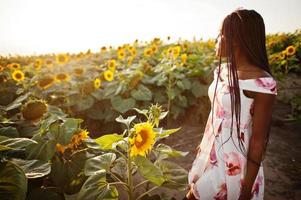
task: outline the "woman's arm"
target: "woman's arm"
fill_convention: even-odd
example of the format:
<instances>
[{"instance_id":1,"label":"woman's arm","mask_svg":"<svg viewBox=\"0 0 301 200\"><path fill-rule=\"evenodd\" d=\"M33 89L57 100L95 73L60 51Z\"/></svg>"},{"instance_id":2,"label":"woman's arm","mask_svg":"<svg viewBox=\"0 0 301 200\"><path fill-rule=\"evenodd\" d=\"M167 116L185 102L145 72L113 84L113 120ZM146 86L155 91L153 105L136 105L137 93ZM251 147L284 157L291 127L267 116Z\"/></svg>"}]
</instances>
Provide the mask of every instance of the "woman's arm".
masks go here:
<instances>
[{"instance_id":1,"label":"woman's arm","mask_svg":"<svg viewBox=\"0 0 301 200\"><path fill-rule=\"evenodd\" d=\"M275 99L275 95L255 92L251 92L251 94L254 99L254 112L253 119L252 136L250 137L248 153L247 168L246 174L243 185L240 199L251 199L252 187L257 176L266 142L267 137L270 127L271 120L272 116L272 110ZM247 92L250 93L250 91Z\"/></svg>"}]
</instances>

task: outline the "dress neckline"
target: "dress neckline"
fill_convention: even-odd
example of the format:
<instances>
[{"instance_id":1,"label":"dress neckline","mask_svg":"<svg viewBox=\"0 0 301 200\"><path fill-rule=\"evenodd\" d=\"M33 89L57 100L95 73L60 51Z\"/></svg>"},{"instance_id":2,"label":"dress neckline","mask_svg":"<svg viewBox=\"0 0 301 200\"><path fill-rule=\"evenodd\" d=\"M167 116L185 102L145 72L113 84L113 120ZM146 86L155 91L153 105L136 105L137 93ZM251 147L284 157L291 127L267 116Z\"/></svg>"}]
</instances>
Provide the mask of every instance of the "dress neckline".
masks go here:
<instances>
[{"instance_id":1,"label":"dress neckline","mask_svg":"<svg viewBox=\"0 0 301 200\"><path fill-rule=\"evenodd\" d=\"M239 82L248 81L254 81L260 79L273 79L275 78L271 76L267 76L265 77L261 77L246 79L238 79ZM221 77L218 77L218 72L217 74L217 80L218 78L220 82L226 82L229 80L227 79L223 79L222 81ZM224 70L224 68L222 64L221 66L221 70L220 75L224 74L227 75L227 73L223 72Z\"/></svg>"},{"instance_id":2,"label":"dress neckline","mask_svg":"<svg viewBox=\"0 0 301 200\"><path fill-rule=\"evenodd\" d=\"M268 79L266 78L275 79L273 77L269 76L265 77L261 77L248 79L237 79L240 81L248 81L262 79Z\"/></svg>"},{"instance_id":3,"label":"dress neckline","mask_svg":"<svg viewBox=\"0 0 301 200\"><path fill-rule=\"evenodd\" d=\"M237 80L242 82L243 81L254 81L260 79L274 79L274 77L270 76L266 76L268 77L261 77L246 79L239 79ZM222 82L229 81L224 79L223 80L219 77L217 77L221 83Z\"/></svg>"}]
</instances>

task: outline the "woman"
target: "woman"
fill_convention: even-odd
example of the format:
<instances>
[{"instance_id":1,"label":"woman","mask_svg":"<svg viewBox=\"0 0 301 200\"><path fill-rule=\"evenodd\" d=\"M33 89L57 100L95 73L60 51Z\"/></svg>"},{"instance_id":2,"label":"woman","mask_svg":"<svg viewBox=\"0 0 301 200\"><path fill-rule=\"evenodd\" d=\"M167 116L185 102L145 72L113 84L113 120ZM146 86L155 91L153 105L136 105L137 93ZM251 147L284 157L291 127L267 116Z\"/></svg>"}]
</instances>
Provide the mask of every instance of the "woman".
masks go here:
<instances>
[{"instance_id":1,"label":"woman","mask_svg":"<svg viewBox=\"0 0 301 200\"><path fill-rule=\"evenodd\" d=\"M264 178L262 162L269 136L269 132L273 105L277 93L276 82L272 76L269 67L265 44L265 28L263 19L256 11L252 10L241 9L233 12L227 16L223 21L216 47L216 53L219 58L219 64L214 73L214 79L208 90L209 97L211 101L211 109L198 153L189 172L189 178L190 189L185 198L186 199L199 199L203 200L220 199L236 200L263 199L264 191ZM221 59L225 59L225 63L221 64Z\"/></svg>"}]
</instances>

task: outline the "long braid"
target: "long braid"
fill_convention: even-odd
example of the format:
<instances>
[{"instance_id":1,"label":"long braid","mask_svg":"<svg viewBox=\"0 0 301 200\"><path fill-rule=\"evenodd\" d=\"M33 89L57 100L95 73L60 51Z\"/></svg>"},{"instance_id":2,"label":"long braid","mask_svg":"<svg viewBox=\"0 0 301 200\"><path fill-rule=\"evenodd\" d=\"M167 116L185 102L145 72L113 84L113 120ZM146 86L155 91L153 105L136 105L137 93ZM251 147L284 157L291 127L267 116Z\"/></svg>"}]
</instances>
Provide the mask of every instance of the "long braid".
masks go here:
<instances>
[{"instance_id":1,"label":"long braid","mask_svg":"<svg viewBox=\"0 0 301 200\"><path fill-rule=\"evenodd\" d=\"M267 57L265 42L265 28L264 23L262 18L256 11L252 10L237 10L229 15L224 19L222 27L221 34L225 36L226 59L228 74L228 82L230 90L231 112L231 121L230 136L222 145L225 143L231 138L236 148L247 158L246 150L242 140L240 136L240 124L241 104L239 82L233 47L234 40L236 41L247 56L250 62L259 67L270 74L271 74ZM235 118L239 150L236 146L233 140L232 133L233 135L234 118ZM269 132L268 134L265 146L265 151L269 140ZM220 57L219 67L219 71L218 76L220 76L220 69L221 59ZM252 160L249 157L248 159L257 164L261 165Z\"/></svg>"}]
</instances>

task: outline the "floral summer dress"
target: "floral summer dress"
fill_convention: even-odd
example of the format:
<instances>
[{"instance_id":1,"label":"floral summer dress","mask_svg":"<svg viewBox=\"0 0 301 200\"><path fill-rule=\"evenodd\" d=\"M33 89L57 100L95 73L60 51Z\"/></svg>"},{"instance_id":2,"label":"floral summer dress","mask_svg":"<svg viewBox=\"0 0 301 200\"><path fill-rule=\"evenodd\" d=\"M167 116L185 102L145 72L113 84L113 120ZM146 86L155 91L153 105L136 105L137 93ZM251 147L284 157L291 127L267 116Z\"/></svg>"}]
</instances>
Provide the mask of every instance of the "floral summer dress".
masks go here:
<instances>
[{"instance_id":1,"label":"floral summer dress","mask_svg":"<svg viewBox=\"0 0 301 200\"><path fill-rule=\"evenodd\" d=\"M209 115L202 140L199 147L200 148L189 172L188 179L195 197L202 200L238 200L240 193L241 185L246 172L246 157L239 151L238 136L242 139L246 151L249 145L249 139L252 133L253 99L245 96L242 90L246 90L277 95L276 81L271 77L261 77L263 78L239 80L240 93L241 99L241 113L240 136L236 135L236 124L234 120L233 125L233 134L232 132L233 141L230 137L231 117L231 105L229 88L227 78L218 81L216 92L216 99ZM253 195L252 200L263 199L264 193L264 176L262 162L252 189ZM214 79L209 87L208 92L211 103L213 102L214 90L218 76L217 67L214 72ZM225 65L221 65L221 77L227 77L227 70ZM222 145L221 145L224 141L228 141ZM213 124L211 120L213 116Z\"/></svg>"}]
</instances>

